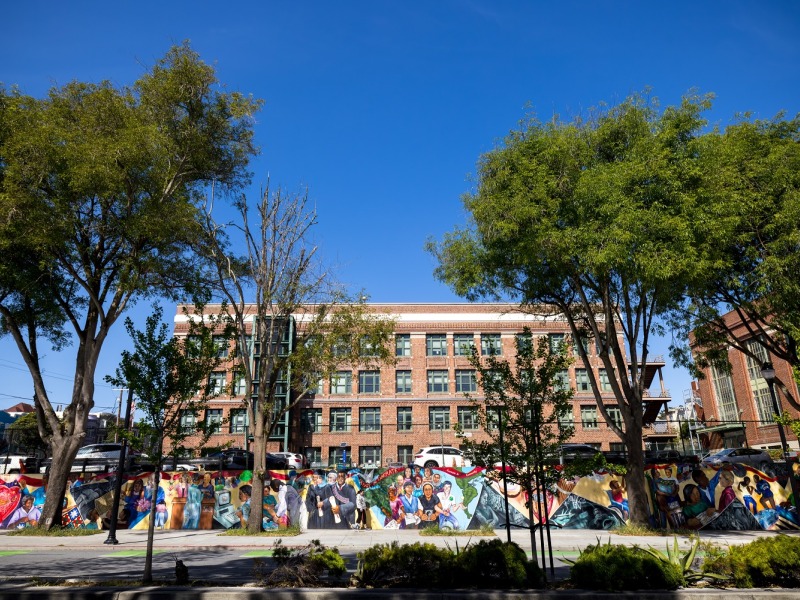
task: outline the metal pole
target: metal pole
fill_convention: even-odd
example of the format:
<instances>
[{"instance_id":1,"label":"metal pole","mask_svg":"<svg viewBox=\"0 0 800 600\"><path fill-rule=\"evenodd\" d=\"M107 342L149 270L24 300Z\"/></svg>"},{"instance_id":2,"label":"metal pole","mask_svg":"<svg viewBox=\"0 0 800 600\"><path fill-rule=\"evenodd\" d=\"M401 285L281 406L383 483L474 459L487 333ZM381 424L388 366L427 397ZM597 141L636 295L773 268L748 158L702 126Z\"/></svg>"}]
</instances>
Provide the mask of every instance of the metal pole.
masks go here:
<instances>
[{"instance_id":1,"label":"metal pole","mask_svg":"<svg viewBox=\"0 0 800 600\"><path fill-rule=\"evenodd\" d=\"M792 492L795 509L800 512L800 493L797 480L791 472L787 441L783 425L777 424L785 464L789 471L788 475ZM769 378L765 377L769 388L774 412L776 416L781 416L781 412L774 389L774 370L773 377ZM770 363L765 363L765 366Z\"/></svg>"},{"instance_id":2,"label":"metal pole","mask_svg":"<svg viewBox=\"0 0 800 600\"><path fill-rule=\"evenodd\" d=\"M119 544L116 535L117 525L122 487L122 479L124 474L128 440L126 436L123 436L118 465L117 468L117 475L108 536L104 543L114 545ZM129 388L126 407L125 420L125 428L127 432L130 423L133 397L133 390Z\"/></svg>"}]
</instances>

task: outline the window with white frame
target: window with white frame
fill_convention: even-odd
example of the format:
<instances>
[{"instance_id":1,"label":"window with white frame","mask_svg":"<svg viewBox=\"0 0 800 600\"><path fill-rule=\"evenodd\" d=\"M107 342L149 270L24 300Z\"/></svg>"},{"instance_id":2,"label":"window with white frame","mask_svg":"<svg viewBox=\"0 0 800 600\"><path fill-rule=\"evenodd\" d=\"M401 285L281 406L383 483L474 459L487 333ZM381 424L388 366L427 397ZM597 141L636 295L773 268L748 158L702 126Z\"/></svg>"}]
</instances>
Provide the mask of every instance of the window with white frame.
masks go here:
<instances>
[{"instance_id":1,"label":"window with white frame","mask_svg":"<svg viewBox=\"0 0 800 600\"><path fill-rule=\"evenodd\" d=\"M330 432L351 432L351 408L330 408L330 423L329 428Z\"/></svg>"},{"instance_id":2,"label":"window with white frame","mask_svg":"<svg viewBox=\"0 0 800 600\"><path fill-rule=\"evenodd\" d=\"M206 409L206 428L208 432L213 433L218 433L221 431L222 417L223 409Z\"/></svg>"},{"instance_id":3,"label":"window with white frame","mask_svg":"<svg viewBox=\"0 0 800 600\"><path fill-rule=\"evenodd\" d=\"M475 408L467 406L458 406L457 411L458 421L460 426L463 431L473 431L478 429L478 416Z\"/></svg>"},{"instance_id":4,"label":"window with white frame","mask_svg":"<svg viewBox=\"0 0 800 600\"><path fill-rule=\"evenodd\" d=\"M761 375L761 368L764 363L769 361L768 353L762 344L756 338L746 343L749 351L756 355L756 359L746 354L746 360L750 386L752 391L757 411L758 418L762 425L772 424L774 411L767 382ZM737 416L732 420L738 420Z\"/></svg>"},{"instance_id":5,"label":"window with white frame","mask_svg":"<svg viewBox=\"0 0 800 600\"><path fill-rule=\"evenodd\" d=\"M363 407L359 409L359 431L364 432L371 432L380 431L381 427L381 409L377 407Z\"/></svg>"},{"instance_id":6,"label":"window with white frame","mask_svg":"<svg viewBox=\"0 0 800 600\"><path fill-rule=\"evenodd\" d=\"M411 357L411 341L410 334L395 334L396 357Z\"/></svg>"},{"instance_id":7,"label":"window with white frame","mask_svg":"<svg viewBox=\"0 0 800 600\"><path fill-rule=\"evenodd\" d=\"M429 407L429 430L448 430L450 427L450 411L449 407Z\"/></svg>"},{"instance_id":8,"label":"window with white frame","mask_svg":"<svg viewBox=\"0 0 800 600\"><path fill-rule=\"evenodd\" d=\"M322 408L311 408L309 409L302 409L301 414L301 429L303 433L322 433Z\"/></svg>"},{"instance_id":9,"label":"window with white frame","mask_svg":"<svg viewBox=\"0 0 800 600\"><path fill-rule=\"evenodd\" d=\"M397 407L397 431L412 431L412 416L413 412L411 407Z\"/></svg>"},{"instance_id":10,"label":"window with white frame","mask_svg":"<svg viewBox=\"0 0 800 600\"><path fill-rule=\"evenodd\" d=\"M581 406L580 410L581 416L581 424L584 429L598 429L597 406Z\"/></svg>"},{"instance_id":11,"label":"window with white frame","mask_svg":"<svg viewBox=\"0 0 800 600\"><path fill-rule=\"evenodd\" d=\"M447 341L446 334L426 334L426 352L427 356L447 356Z\"/></svg>"},{"instance_id":12,"label":"window with white frame","mask_svg":"<svg viewBox=\"0 0 800 600\"><path fill-rule=\"evenodd\" d=\"M380 370L368 370L366 371L359 371L359 394L380 394Z\"/></svg>"},{"instance_id":13,"label":"window with white frame","mask_svg":"<svg viewBox=\"0 0 800 600\"><path fill-rule=\"evenodd\" d=\"M412 393L412 387L411 370L398 370L395 372L396 376L396 393Z\"/></svg>"},{"instance_id":14,"label":"window with white frame","mask_svg":"<svg viewBox=\"0 0 800 600\"><path fill-rule=\"evenodd\" d=\"M502 350L501 335L498 333L481 333L481 354L484 356L498 356L502 355Z\"/></svg>"},{"instance_id":15,"label":"window with white frame","mask_svg":"<svg viewBox=\"0 0 800 600\"><path fill-rule=\"evenodd\" d=\"M230 412L229 432L233 434L238 433L246 433L249 424L248 419L248 414L246 409L232 409Z\"/></svg>"},{"instance_id":16,"label":"window with white frame","mask_svg":"<svg viewBox=\"0 0 800 600\"><path fill-rule=\"evenodd\" d=\"M445 393L449 391L448 370L429 370L427 373L427 388L429 393Z\"/></svg>"},{"instance_id":17,"label":"window with white frame","mask_svg":"<svg viewBox=\"0 0 800 600\"><path fill-rule=\"evenodd\" d=\"M453 338L454 350L454 354L457 356L471 356L475 346L474 335L470 333L471 334L454 334Z\"/></svg>"},{"instance_id":18,"label":"window with white frame","mask_svg":"<svg viewBox=\"0 0 800 600\"><path fill-rule=\"evenodd\" d=\"M471 393L477 391L477 382L475 370L470 369L468 370L455 370L455 380L456 392L463 393Z\"/></svg>"},{"instance_id":19,"label":"window with white frame","mask_svg":"<svg viewBox=\"0 0 800 600\"><path fill-rule=\"evenodd\" d=\"M330 383L330 394L333 395L352 394L352 372L348 371L338 371L332 375Z\"/></svg>"},{"instance_id":20,"label":"window with white frame","mask_svg":"<svg viewBox=\"0 0 800 600\"><path fill-rule=\"evenodd\" d=\"M738 409L734 392L732 379L730 374L716 367L712 366L711 371L713 384L721 421L733 421L738 420Z\"/></svg>"}]
</instances>

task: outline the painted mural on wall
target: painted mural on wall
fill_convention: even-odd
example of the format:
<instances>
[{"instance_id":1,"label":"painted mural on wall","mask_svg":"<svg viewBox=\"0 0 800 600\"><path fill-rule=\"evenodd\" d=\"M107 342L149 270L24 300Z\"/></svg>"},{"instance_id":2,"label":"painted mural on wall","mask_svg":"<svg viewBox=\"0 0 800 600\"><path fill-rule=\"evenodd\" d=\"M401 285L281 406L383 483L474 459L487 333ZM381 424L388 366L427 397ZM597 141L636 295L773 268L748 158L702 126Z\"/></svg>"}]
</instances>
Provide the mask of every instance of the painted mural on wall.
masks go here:
<instances>
[{"instance_id":1,"label":"painted mural on wall","mask_svg":"<svg viewBox=\"0 0 800 600\"><path fill-rule=\"evenodd\" d=\"M506 493L510 525L523 528L544 523L567 529L613 529L629 519L625 477L604 473L573 479L562 479L535 498L529 513L527 493L519 485L504 481L498 472L477 468L442 468L329 471L270 472L271 483L265 490L261 516L265 530L299 524L305 529L368 527L375 529L417 529L435 526L445 529L462 530L477 529L486 524L498 529L506 526ZM671 528L744 530L751 529L800 529L800 520L789 504L789 487L750 467L735 465L718 470L671 464L650 466L646 471L655 525ZM225 529L245 526L251 512L252 472L246 471L164 473L156 491L152 472L125 478L116 526L137 529L148 528L151 508L155 502L155 527L159 529ZM70 480L62 512L64 526L107 529L111 524L115 474L88 474ZM36 526L46 494L46 478L38 475L6 475L0 478L0 529Z\"/></svg>"}]
</instances>

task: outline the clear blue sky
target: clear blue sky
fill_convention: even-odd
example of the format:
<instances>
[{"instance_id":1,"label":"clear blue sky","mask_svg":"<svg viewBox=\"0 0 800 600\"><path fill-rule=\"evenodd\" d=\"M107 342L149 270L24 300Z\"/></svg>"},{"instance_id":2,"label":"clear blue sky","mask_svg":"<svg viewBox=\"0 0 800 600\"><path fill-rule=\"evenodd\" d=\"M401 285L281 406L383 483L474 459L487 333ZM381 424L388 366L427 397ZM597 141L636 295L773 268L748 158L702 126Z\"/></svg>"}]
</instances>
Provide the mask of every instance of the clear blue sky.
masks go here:
<instances>
[{"instance_id":1,"label":"clear blue sky","mask_svg":"<svg viewBox=\"0 0 800 600\"><path fill-rule=\"evenodd\" d=\"M365 288L375 302L432 302L460 300L431 277L435 262L423 250L424 241L465 222L459 196L471 189L470 176L480 155L494 147L531 109L544 118L556 113L569 117L603 101L612 103L649 86L664 104L676 103L691 87L718 95L709 119L722 125L743 110L767 119L783 109L792 115L800 111L800 2L554 2L496 1L216 2L173 0L157 2L42 2L28 0L5 5L0 43L0 80L36 97L73 79L92 81L108 79L119 85L131 84L171 46L187 38L228 88L266 99L255 130L262 153L253 166L255 192L267 177L291 191L307 186L318 209L320 225L316 233L325 259L339 266L339 277L354 289ZM10 338L0 339L0 409L32 396L31 380ZM69 401L74 350L47 356L47 386L54 404ZM114 369L126 340L121 322L105 349L98 370L97 409L111 410L116 395L101 379ZM685 371L668 369L666 384L678 401L691 380ZM143 326L146 306L130 313ZM171 317L175 307L166 304L165 313Z\"/></svg>"}]
</instances>

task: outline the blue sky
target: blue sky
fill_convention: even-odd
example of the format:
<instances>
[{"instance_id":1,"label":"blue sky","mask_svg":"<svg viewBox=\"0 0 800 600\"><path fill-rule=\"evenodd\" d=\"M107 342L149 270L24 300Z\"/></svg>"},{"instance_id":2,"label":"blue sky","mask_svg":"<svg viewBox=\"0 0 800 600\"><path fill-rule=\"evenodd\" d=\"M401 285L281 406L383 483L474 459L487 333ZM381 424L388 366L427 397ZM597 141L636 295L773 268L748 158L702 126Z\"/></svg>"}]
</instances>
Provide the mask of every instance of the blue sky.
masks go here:
<instances>
[{"instance_id":1,"label":"blue sky","mask_svg":"<svg viewBox=\"0 0 800 600\"><path fill-rule=\"evenodd\" d=\"M375 302L460 301L432 277L434 262L423 250L424 241L465 222L459 196L470 190L476 161L532 111L545 119L556 113L568 118L604 101L613 103L649 86L665 105L677 102L691 88L717 95L709 120L724 126L739 111L769 119L782 109L793 115L800 111L800 4L793 2L561 2L473 1L251 2L227 3L198 1L40 2L32 0L5 5L3 34L0 38L0 80L36 97L73 79L131 84L171 46L188 38L204 60L214 64L225 86L266 100L255 131L262 153L253 165L255 193L267 178L292 192L307 186L321 222L315 235L326 261L338 265L338 277L355 290L365 288ZM0 339L0 409L32 396L31 381L12 341ZM97 409L111 410L117 395L101 378L114 370L126 341L121 322L105 348L98 370ZM55 405L69 400L74 350L46 356L47 386ZM666 385L678 400L691 381L687 372L668 368ZM142 326L147 306L138 306L130 315ZM165 313L171 317L175 308L166 304ZM666 353L666 341L656 351Z\"/></svg>"}]
</instances>

